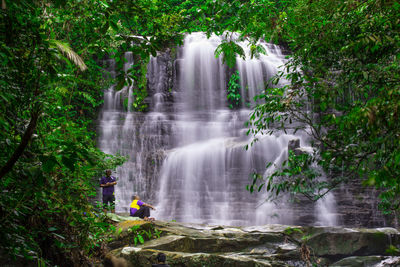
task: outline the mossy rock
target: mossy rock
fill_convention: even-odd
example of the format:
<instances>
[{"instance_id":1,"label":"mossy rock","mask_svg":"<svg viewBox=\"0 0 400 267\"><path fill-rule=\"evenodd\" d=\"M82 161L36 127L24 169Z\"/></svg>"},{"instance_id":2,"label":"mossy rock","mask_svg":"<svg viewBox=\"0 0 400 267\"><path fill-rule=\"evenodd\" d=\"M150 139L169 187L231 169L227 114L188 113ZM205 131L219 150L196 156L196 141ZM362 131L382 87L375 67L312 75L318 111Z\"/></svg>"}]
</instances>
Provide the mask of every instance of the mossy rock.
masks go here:
<instances>
[{"instance_id":1,"label":"mossy rock","mask_svg":"<svg viewBox=\"0 0 400 267\"><path fill-rule=\"evenodd\" d=\"M138 225L150 224L149 222L142 220L126 220L128 221L123 221L117 224L116 227L116 231L126 231L126 230Z\"/></svg>"},{"instance_id":2,"label":"mossy rock","mask_svg":"<svg viewBox=\"0 0 400 267\"><path fill-rule=\"evenodd\" d=\"M107 213L106 216L112 221L117 223L125 221L133 221L133 220L141 221L143 220L137 217L132 217L128 215L130 214L123 214Z\"/></svg>"},{"instance_id":3,"label":"mossy rock","mask_svg":"<svg viewBox=\"0 0 400 267\"><path fill-rule=\"evenodd\" d=\"M155 229L154 225L150 222L142 220L128 220L120 222L116 225L115 231L113 234L112 240L108 244L108 248L113 249L120 248L129 245L135 245L135 239L137 237L137 233L141 233L142 238L146 241L146 240L150 240L156 237L154 233ZM145 233L143 232L147 232L150 236L150 237ZM140 242L136 239L136 243Z\"/></svg>"},{"instance_id":4,"label":"mossy rock","mask_svg":"<svg viewBox=\"0 0 400 267\"><path fill-rule=\"evenodd\" d=\"M306 266L306 264L299 261L294 261L287 263L286 262L271 258L252 258L247 255L238 253L211 254L207 253L193 253L175 252L158 250L134 248L125 248L111 252L116 256L124 258L137 267L151 266L151 264L156 262L156 255L160 252L166 253L167 263L175 267L212 267L216 266L237 267L278 267L301 266Z\"/></svg>"},{"instance_id":5,"label":"mossy rock","mask_svg":"<svg viewBox=\"0 0 400 267\"><path fill-rule=\"evenodd\" d=\"M148 248L164 250L173 251L177 251L191 253L202 253L200 252L209 253L217 253L233 251L240 251L250 246L260 245L260 240L254 240L247 239L243 240L237 239L231 239L218 237L202 238L194 238L186 236L174 236L170 235L161 238L150 241L143 245L143 247Z\"/></svg>"},{"instance_id":6,"label":"mossy rock","mask_svg":"<svg viewBox=\"0 0 400 267\"><path fill-rule=\"evenodd\" d=\"M311 261L319 266L329 266L335 262L336 266L369 266L367 265L356 265L362 262L373 262L388 258L385 251L391 244L394 248L399 245L400 232L393 228L363 229L356 229L333 227L306 227L275 225L240 227L212 226L156 221L152 223L125 220L117 223L117 230L118 238L112 242L119 242L111 253L117 257L123 257L135 266L151 266L159 252L164 252L167 256L168 261L171 266L189 266L193 267L202 266L272 266L276 267L291 266L301 267L308 265L303 260L303 255L300 248L303 244L307 246L312 256ZM163 231L163 236L133 247L132 241L134 237L134 232L128 230L140 224L140 229L157 229ZM355 265L351 265L352 258Z\"/></svg>"},{"instance_id":7,"label":"mossy rock","mask_svg":"<svg viewBox=\"0 0 400 267\"><path fill-rule=\"evenodd\" d=\"M329 266L334 267L359 267L370 266L374 266L380 262L385 258L381 256L351 256L353 257L348 257L338 261Z\"/></svg>"},{"instance_id":8,"label":"mossy rock","mask_svg":"<svg viewBox=\"0 0 400 267\"><path fill-rule=\"evenodd\" d=\"M318 233L310 236L305 242L308 247L310 247L313 252L316 256L331 258L341 258L351 256L384 255L386 250L392 242L390 234L377 230L363 231L342 229L342 231L336 231L334 232L330 231Z\"/></svg>"}]
</instances>

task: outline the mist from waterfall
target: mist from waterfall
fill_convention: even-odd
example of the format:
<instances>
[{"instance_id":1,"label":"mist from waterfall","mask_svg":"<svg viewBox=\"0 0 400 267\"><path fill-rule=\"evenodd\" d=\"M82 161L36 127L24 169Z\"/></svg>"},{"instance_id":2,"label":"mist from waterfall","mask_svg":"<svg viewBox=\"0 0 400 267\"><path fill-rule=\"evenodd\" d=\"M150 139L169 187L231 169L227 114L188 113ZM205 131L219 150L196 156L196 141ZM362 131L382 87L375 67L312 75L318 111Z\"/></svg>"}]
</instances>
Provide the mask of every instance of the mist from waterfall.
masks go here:
<instances>
[{"instance_id":1,"label":"mist from waterfall","mask_svg":"<svg viewBox=\"0 0 400 267\"><path fill-rule=\"evenodd\" d=\"M275 135L260 135L258 143L247 150L243 148L252 141L246 134L248 129L245 125L251 111L245 108L247 103L251 103L254 96L262 92L270 78L274 76L285 61L279 47L268 43L261 43L267 53L258 59L250 59L248 54L245 60L238 58L236 67L239 72L243 109L228 109L227 96L227 84L231 73L219 58L215 58L214 51L221 41L221 37L211 36L208 40L204 33L192 33L186 37L183 46L178 48L177 57L172 66L167 65L161 56L152 57L148 66L148 83L151 100L149 113L139 113L123 107L123 98L128 96L128 106L132 99L131 87L125 87L118 93L111 88L105 92L105 101L99 124L99 146L105 153L128 155L130 160L117 169L118 183L116 187L116 212L127 212L132 194L139 194L147 202L154 204L157 210L151 214L158 219L198 223L233 225L257 225L269 223L296 224L300 213L292 203L281 201L277 203L265 202L266 193L249 193L245 186L251 183L251 173L265 174L267 162L280 163L287 158L288 141L299 138L302 146L309 146L306 135L279 134ZM336 225L334 196L330 195L325 202L310 205L319 224ZM133 59L128 52L126 68L133 64ZM242 41L241 46L249 53L248 43Z\"/></svg>"}]
</instances>

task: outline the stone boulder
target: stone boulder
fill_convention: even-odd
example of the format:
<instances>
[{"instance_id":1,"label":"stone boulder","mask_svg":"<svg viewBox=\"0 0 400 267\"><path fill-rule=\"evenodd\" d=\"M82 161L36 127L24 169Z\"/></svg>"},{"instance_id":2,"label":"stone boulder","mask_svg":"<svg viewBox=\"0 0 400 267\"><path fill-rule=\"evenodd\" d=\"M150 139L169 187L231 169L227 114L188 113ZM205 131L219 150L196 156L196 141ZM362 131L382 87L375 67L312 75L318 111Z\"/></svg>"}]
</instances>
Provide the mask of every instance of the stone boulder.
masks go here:
<instances>
[{"instance_id":1,"label":"stone boulder","mask_svg":"<svg viewBox=\"0 0 400 267\"><path fill-rule=\"evenodd\" d=\"M380 255L384 255L386 250L390 244L400 244L399 239L399 232L392 228L370 229L360 229L338 228L311 228L311 235L305 243L310 247L317 256L335 259L353 255L357 256Z\"/></svg>"},{"instance_id":2,"label":"stone boulder","mask_svg":"<svg viewBox=\"0 0 400 267\"><path fill-rule=\"evenodd\" d=\"M372 256L353 256L351 257L345 258L331 265L331 267L351 267L372 266L377 267L400 266L400 259L397 257Z\"/></svg>"},{"instance_id":3,"label":"stone boulder","mask_svg":"<svg viewBox=\"0 0 400 267\"><path fill-rule=\"evenodd\" d=\"M234 267L269 266L309 266L313 263L317 266L378 266L384 262L399 262L398 257L386 255L386 251L389 246L399 246L400 234L395 228L359 229L324 227L308 227L277 225L270 225L247 227L214 226L160 221L142 224L143 229L155 229L162 234L143 243L134 245L128 240L133 240L135 232L129 230L131 224L137 225L137 222L121 221L116 226L117 233L114 241L110 243L114 249L110 253L113 257L122 258L129 262L134 266L149 266L156 261L156 255L160 252L167 254L167 262L172 266L230 266Z\"/></svg>"},{"instance_id":4,"label":"stone boulder","mask_svg":"<svg viewBox=\"0 0 400 267\"><path fill-rule=\"evenodd\" d=\"M293 151L295 155L300 156L298 155L308 154L310 151L300 146L300 139L290 139L288 143L288 149L289 151Z\"/></svg>"}]
</instances>

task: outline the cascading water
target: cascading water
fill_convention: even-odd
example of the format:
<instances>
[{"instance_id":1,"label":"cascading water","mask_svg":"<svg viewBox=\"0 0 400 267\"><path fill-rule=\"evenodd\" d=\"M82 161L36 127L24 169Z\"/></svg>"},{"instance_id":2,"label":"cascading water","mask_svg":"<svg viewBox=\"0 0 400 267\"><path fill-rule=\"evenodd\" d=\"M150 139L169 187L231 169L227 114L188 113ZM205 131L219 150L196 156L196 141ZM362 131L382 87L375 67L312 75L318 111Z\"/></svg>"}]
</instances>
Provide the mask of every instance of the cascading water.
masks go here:
<instances>
[{"instance_id":1,"label":"cascading water","mask_svg":"<svg viewBox=\"0 0 400 267\"><path fill-rule=\"evenodd\" d=\"M111 87L105 94L105 102L100 121L100 148L107 153L129 155L129 161L118 169L116 175L119 179L116 189L116 212L127 212L132 194L140 194L144 200L156 205L157 211L153 214L157 219L214 224L241 225L250 225L270 223L282 223L291 224L298 223L299 212L290 204L283 201L279 204L263 203L264 194L251 194L245 189L250 180L250 173L264 173L266 162L281 162L287 156L288 142L293 139L300 139L303 145L307 144L305 137L286 134L260 136L257 144L245 151L244 146L252 140L246 135L247 128L243 125L249 118L250 110L246 109L233 110L228 108L226 89L229 71L214 55L214 51L221 41L220 37L212 36L209 40L202 32L186 36L184 44L178 51L174 66L169 58L152 57L148 67L148 82L149 92L152 97L150 113L137 113L123 108L121 97L130 97L131 88L127 87L116 93ZM237 68L240 74L242 102L248 102L264 88L268 79L275 75L279 67L285 63L278 46L262 43L267 52L258 59L238 59ZM334 199L332 195L330 201L312 206L310 213L317 212L316 218L323 224L330 224L335 219L325 220L321 212L332 215ZM128 66L134 60L127 54ZM242 43L244 50L248 50L246 43Z\"/></svg>"}]
</instances>

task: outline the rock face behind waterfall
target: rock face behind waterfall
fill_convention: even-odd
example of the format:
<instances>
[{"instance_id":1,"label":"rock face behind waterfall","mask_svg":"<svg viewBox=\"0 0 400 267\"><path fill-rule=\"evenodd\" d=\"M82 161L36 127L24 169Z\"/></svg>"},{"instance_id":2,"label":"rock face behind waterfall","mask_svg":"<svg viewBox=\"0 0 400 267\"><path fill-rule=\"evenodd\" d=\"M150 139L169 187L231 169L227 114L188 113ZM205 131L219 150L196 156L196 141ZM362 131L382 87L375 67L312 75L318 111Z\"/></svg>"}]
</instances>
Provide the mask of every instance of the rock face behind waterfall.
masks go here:
<instances>
[{"instance_id":1,"label":"rock face behind waterfall","mask_svg":"<svg viewBox=\"0 0 400 267\"><path fill-rule=\"evenodd\" d=\"M240 227L210 226L157 221L152 225L148 224L146 228L162 230L162 236L135 247L132 243L133 235L129 232L126 221L117 225L118 237L110 243L115 248L109 253L116 257L122 257L136 267L149 266L154 263L157 253L162 252L167 255L167 263L173 266L189 267L216 266L244 267L261 266L311 266L342 266L400 266L400 257L390 257L386 251L392 246L400 245L400 232L393 228L366 229L321 227L308 227L277 225L267 225L255 227ZM117 240L126 240L122 243Z\"/></svg>"},{"instance_id":2,"label":"rock face behind waterfall","mask_svg":"<svg viewBox=\"0 0 400 267\"><path fill-rule=\"evenodd\" d=\"M378 203L378 191L373 188L362 186L360 181L355 180L338 188L333 194L336 200L336 216L339 222L339 225L353 227L367 227L390 226L397 226L397 224L394 220L393 216L381 214L377 209ZM308 212L309 205L307 200L299 198L300 200L295 206L299 212L300 216L297 223L303 225L312 225L315 221L315 217ZM299 139L291 139L288 144L288 150L292 151L297 155L308 153L301 148Z\"/></svg>"}]
</instances>

